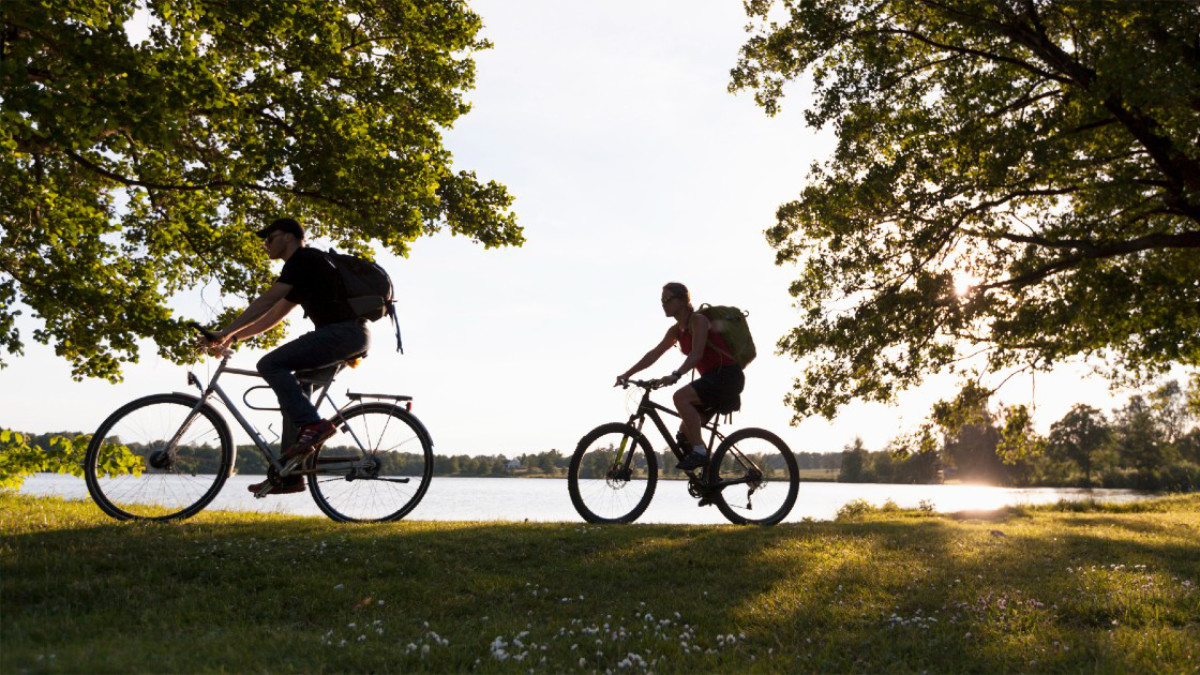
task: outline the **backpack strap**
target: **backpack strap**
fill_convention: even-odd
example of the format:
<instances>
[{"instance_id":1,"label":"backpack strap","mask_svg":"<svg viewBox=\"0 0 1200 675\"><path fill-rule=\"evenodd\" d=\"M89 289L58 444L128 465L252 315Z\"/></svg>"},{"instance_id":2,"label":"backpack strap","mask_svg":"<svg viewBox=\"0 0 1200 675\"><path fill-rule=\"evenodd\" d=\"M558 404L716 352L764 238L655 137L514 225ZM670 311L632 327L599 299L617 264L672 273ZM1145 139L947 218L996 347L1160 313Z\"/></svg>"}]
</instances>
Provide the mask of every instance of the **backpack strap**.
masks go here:
<instances>
[{"instance_id":1,"label":"backpack strap","mask_svg":"<svg viewBox=\"0 0 1200 675\"><path fill-rule=\"evenodd\" d=\"M397 351L402 354L404 354L402 344L401 331L399 326L397 314L393 303L388 303L388 313L392 320L395 329L397 340Z\"/></svg>"}]
</instances>

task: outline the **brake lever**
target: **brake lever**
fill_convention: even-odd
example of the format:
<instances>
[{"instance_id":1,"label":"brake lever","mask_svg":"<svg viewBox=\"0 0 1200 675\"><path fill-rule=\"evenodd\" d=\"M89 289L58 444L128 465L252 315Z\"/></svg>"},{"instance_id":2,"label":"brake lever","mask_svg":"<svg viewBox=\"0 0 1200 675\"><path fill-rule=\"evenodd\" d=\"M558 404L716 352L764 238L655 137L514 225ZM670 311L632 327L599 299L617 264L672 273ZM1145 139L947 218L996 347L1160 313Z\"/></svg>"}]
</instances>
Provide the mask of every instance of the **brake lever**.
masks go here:
<instances>
[{"instance_id":1,"label":"brake lever","mask_svg":"<svg viewBox=\"0 0 1200 675\"><path fill-rule=\"evenodd\" d=\"M187 325L200 333L207 340L211 342L217 342L217 337L215 333L207 329L196 321L188 321Z\"/></svg>"}]
</instances>

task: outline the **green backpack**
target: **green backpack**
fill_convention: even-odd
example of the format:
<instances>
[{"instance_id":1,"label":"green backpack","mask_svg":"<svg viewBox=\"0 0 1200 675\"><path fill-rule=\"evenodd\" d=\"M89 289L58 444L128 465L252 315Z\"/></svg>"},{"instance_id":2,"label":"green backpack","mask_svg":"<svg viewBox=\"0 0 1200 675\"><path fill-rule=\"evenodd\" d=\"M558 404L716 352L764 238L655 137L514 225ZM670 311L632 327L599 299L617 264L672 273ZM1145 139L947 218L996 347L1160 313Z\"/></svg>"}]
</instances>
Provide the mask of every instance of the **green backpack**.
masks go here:
<instances>
[{"instance_id":1,"label":"green backpack","mask_svg":"<svg viewBox=\"0 0 1200 675\"><path fill-rule=\"evenodd\" d=\"M749 313L732 306L713 306L703 303L697 311L708 319L713 327L722 337L732 353L726 355L732 357L738 364L744 368L756 357L756 349L746 319Z\"/></svg>"}]
</instances>

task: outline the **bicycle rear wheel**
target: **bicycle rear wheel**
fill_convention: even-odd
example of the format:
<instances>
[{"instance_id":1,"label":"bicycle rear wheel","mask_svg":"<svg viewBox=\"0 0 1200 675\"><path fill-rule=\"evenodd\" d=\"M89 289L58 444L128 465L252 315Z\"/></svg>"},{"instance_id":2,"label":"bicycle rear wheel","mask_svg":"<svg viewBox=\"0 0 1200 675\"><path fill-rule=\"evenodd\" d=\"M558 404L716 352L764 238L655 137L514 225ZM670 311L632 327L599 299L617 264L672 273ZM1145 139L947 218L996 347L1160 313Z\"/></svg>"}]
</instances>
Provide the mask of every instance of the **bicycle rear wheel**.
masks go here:
<instances>
[{"instance_id":1,"label":"bicycle rear wheel","mask_svg":"<svg viewBox=\"0 0 1200 675\"><path fill-rule=\"evenodd\" d=\"M347 410L334 420L338 430L305 465L311 494L319 508L329 517L337 522L391 521L403 518L417 506L427 491L433 471L432 440L422 424L406 410L387 403L367 403Z\"/></svg>"},{"instance_id":2,"label":"bicycle rear wheel","mask_svg":"<svg viewBox=\"0 0 1200 675\"><path fill-rule=\"evenodd\" d=\"M789 448L774 434L763 429L750 428L737 431L727 437L717 448L710 464L710 480L718 485L725 484L714 496L714 502L725 517L735 524L749 524L772 525L782 521L790 512L796 502L799 486L799 472L797 463Z\"/></svg>"},{"instance_id":3,"label":"bicycle rear wheel","mask_svg":"<svg viewBox=\"0 0 1200 675\"><path fill-rule=\"evenodd\" d=\"M654 494L657 480L657 459L644 435L628 424L610 423L596 428L581 439L571 459L568 474L568 488L574 508L588 523L626 523L635 521L647 508ZM624 454L618 462L618 453L623 449Z\"/></svg>"},{"instance_id":4,"label":"bicycle rear wheel","mask_svg":"<svg viewBox=\"0 0 1200 675\"><path fill-rule=\"evenodd\" d=\"M228 427L218 413L206 404L196 409L201 399L184 394L161 394L138 399L120 408L106 419L92 437L84 462L85 479L90 496L104 512L117 519L169 520L187 518L200 511L215 498L229 475L233 460L233 445Z\"/></svg>"}]
</instances>

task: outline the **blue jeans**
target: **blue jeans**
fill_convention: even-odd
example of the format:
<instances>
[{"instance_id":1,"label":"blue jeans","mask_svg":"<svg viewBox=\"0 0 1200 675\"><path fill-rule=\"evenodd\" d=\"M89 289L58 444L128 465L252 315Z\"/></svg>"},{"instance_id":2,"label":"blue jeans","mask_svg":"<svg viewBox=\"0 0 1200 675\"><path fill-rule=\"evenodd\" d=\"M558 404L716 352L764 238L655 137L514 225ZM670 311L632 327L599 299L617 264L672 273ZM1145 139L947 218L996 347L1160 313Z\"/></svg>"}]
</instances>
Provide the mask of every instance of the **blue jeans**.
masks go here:
<instances>
[{"instance_id":1,"label":"blue jeans","mask_svg":"<svg viewBox=\"0 0 1200 675\"><path fill-rule=\"evenodd\" d=\"M333 365L369 348L370 334L364 320L353 320L323 326L277 348L265 355L257 364L257 370L277 395L284 420L283 449L291 445L297 427L318 422L321 418L310 399L311 388L303 386L295 375L295 371L321 368Z\"/></svg>"}]
</instances>

